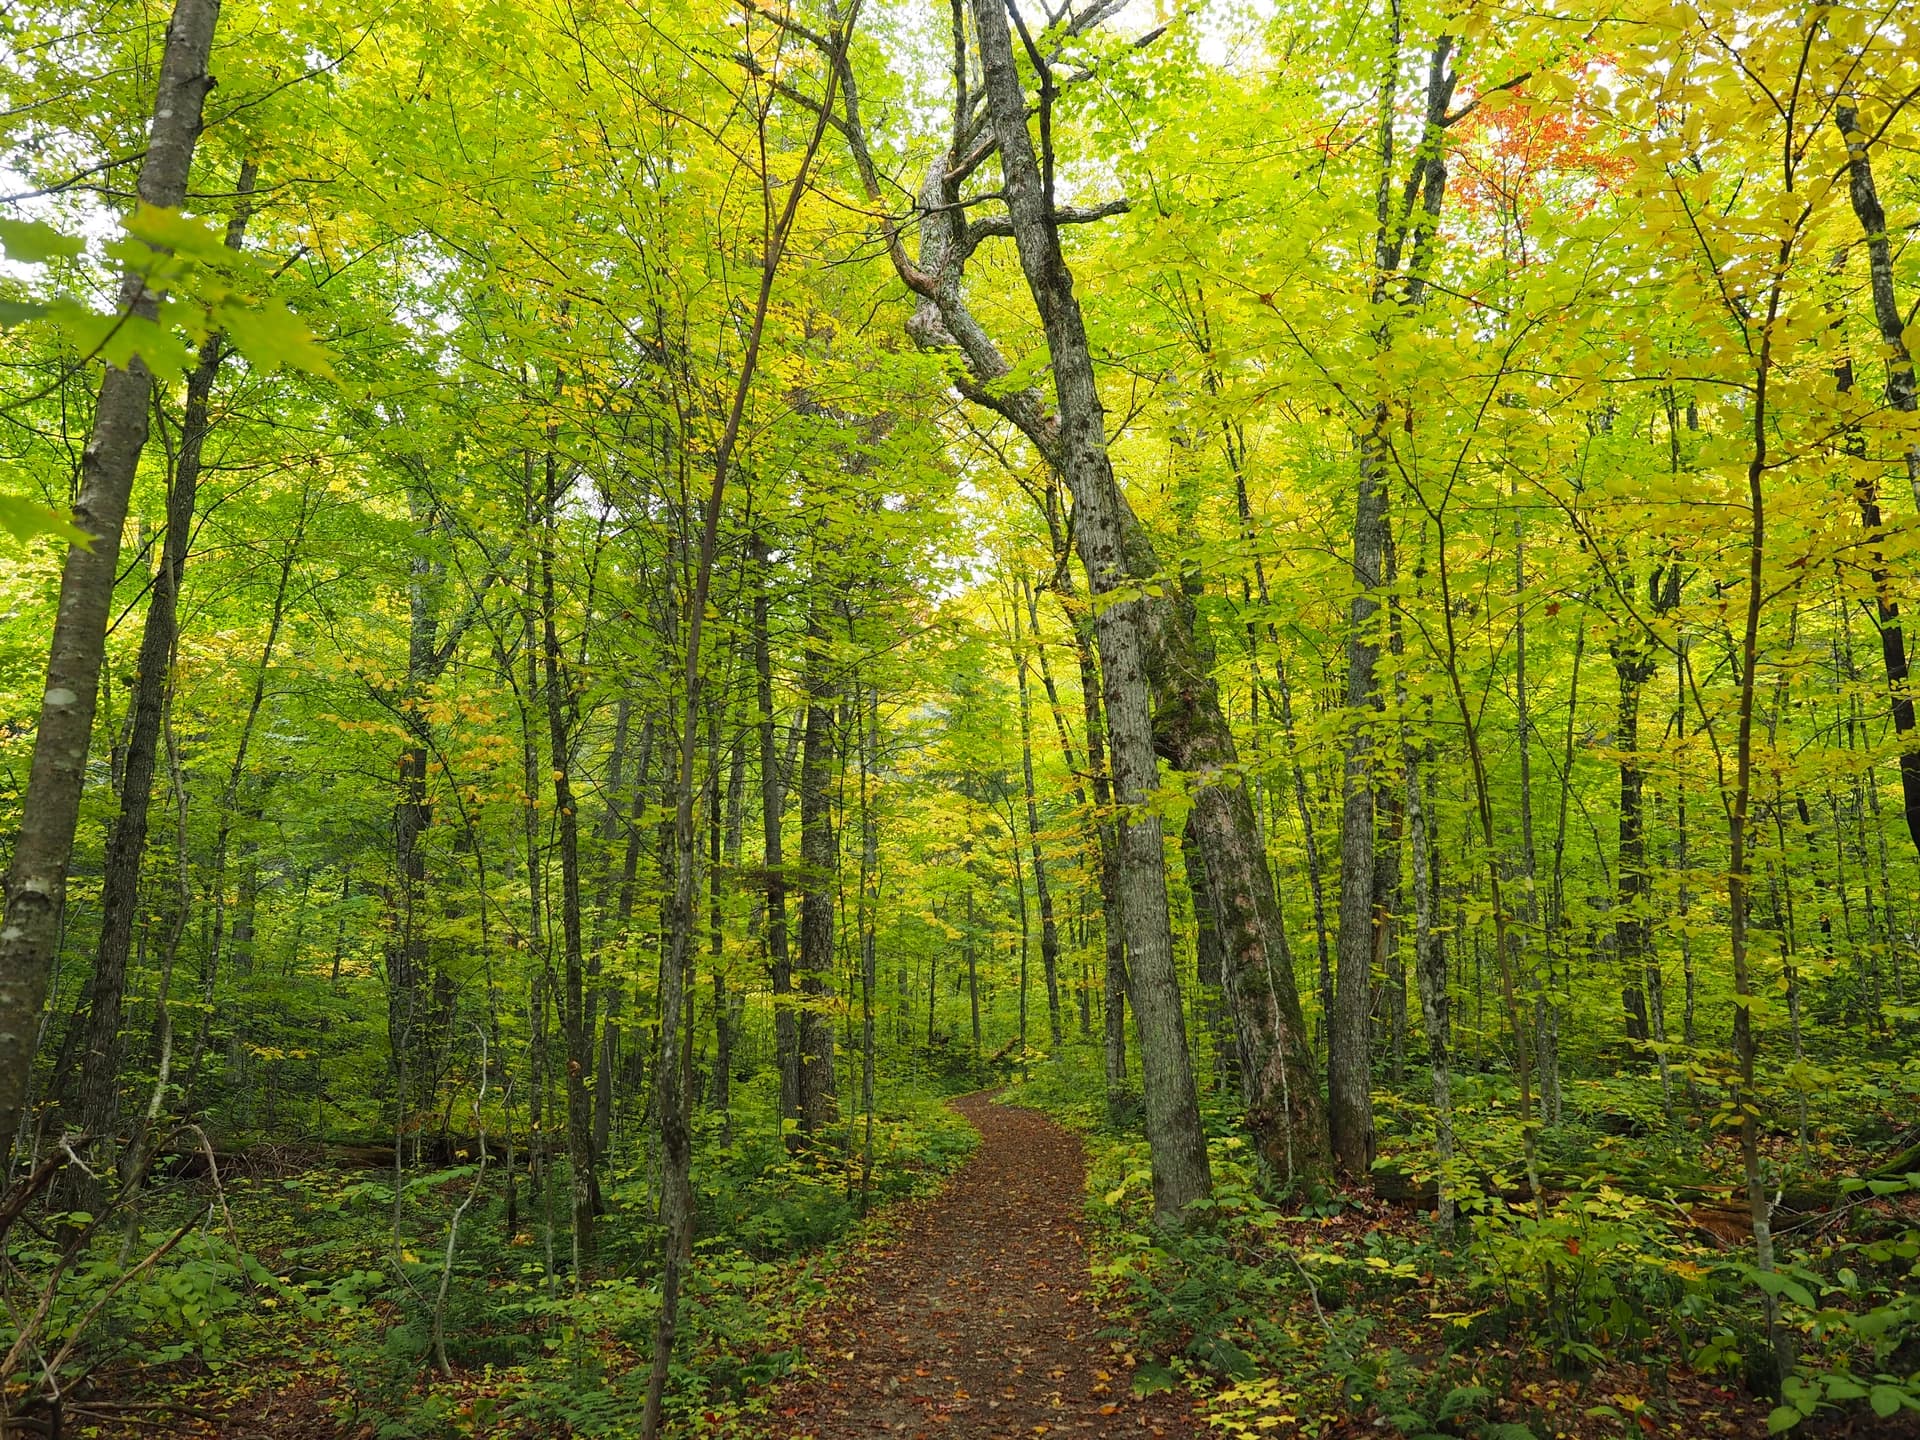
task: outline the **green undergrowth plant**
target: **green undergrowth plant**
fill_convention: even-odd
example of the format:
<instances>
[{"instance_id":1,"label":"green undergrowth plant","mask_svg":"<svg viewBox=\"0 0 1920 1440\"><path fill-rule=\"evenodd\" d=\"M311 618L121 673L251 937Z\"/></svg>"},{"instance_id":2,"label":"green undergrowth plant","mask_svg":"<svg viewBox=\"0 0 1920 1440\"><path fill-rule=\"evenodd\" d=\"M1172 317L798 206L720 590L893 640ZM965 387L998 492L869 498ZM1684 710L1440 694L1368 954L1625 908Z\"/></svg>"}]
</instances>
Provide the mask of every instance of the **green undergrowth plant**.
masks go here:
<instances>
[{"instance_id":1,"label":"green undergrowth plant","mask_svg":"<svg viewBox=\"0 0 1920 1440\"><path fill-rule=\"evenodd\" d=\"M67 1378L134 1367L197 1410L258 1389L289 1368L313 1379L339 1422L383 1440L565 1435L583 1440L625 1440L638 1434L659 1298L655 1176L648 1153L623 1153L603 1191L602 1243L590 1275L575 1284L566 1230L567 1170L555 1156L543 1192L529 1175L521 1146L510 1225L504 1164L465 1163L406 1176L396 1195L393 1172L324 1170L226 1181L224 1209L193 1183L176 1183L149 1195L142 1232L125 1245L120 1227L96 1236L60 1276L37 1343L53 1356L85 1320L88 1333L61 1362ZM886 1086L878 1101L869 1167L863 1119L805 1147L777 1129L771 1085L742 1085L730 1128L715 1114L697 1118L698 1231L669 1385L669 1420L711 1434L753 1434L760 1391L800 1361L800 1330L829 1287L848 1245L885 1227L891 1203L932 1190L972 1150L978 1136L933 1084ZM12 1238L10 1277L18 1293L54 1272L59 1243L22 1228ZM448 1225L478 1179L482 1188L464 1215L441 1299ZM162 1257L133 1273L142 1256L176 1231L182 1232Z\"/></svg>"}]
</instances>

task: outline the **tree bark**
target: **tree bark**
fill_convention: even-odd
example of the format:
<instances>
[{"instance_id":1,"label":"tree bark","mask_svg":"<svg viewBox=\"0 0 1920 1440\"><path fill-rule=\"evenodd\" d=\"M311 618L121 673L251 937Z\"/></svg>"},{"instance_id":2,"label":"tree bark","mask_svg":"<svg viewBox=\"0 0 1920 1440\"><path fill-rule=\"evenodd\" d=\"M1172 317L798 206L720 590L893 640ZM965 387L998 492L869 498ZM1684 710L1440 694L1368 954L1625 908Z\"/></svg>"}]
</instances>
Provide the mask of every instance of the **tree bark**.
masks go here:
<instances>
[{"instance_id":1,"label":"tree bark","mask_svg":"<svg viewBox=\"0 0 1920 1440\"><path fill-rule=\"evenodd\" d=\"M1041 946L1044 978L1047 992L1051 1040L1056 1049L1063 1043L1059 987L1059 938L1053 902L1038 830L1038 817L1032 745L1032 711L1026 656L1023 650L1016 662L1019 703L1025 812L1036 895L1041 924ZM1020 642L1017 604L1014 611L1016 644Z\"/></svg>"},{"instance_id":2,"label":"tree bark","mask_svg":"<svg viewBox=\"0 0 1920 1440\"><path fill-rule=\"evenodd\" d=\"M1060 245L1051 191L1051 155L1045 179L1027 127L1027 98L1015 65L1011 32L1002 0L972 0L988 108L998 141L1006 199L1022 270L1046 332L1060 417L1058 454L1061 473L1074 497L1077 547L1094 594L1105 601L1095 616L1115 774L1124 919L1137 1020L1142 1040L1147 1135L1152 1159L1156 1217L1175 1222L1189 1204L1210 1194L1211 1179L1180 1001L1168 910L1161 824L1145 803L1158 785L1142 600L1118 596L1129 576L1120 498L1107 449L1104 418L1082 316ZM1043 79L1042 124L1046 125L1051 101Z\"/></svg>"},{"instance_id":3,"label":"tree bark","mask_svg":"<svg viewBox=\"0 0 1920 1440\"><path fill-rule=\"evenodd\" d=\"M1864 134L1857 127L1857 109L1847 104L1835 109L1836 124L1848 145L1850 202L1865 235L1869 261L1870 288L1877 331L1887 354L1887 403L1897 413L1912 414L1920 404L1913 361L1905 342L1905 328L1895 289L1886 217L1879 197ZM1913 844L1920 852L1920 746L1913 737L1916 719L1905 636L1878 542L1884 531L1877 485L1864 474L1855 487L1863 524L1873 539L1872 570L1883 663L1895 729L1902 742L1898 760L1905 821ZM1910 485L1920 506L1920 445L1908 445L1904 457ZM1843 360L1835 378L1838 390L1851 390L1854 378L1851 360ZM1850 430L1848 449L1864 460L1864 446L1856 430Z\"/></svg>"},{"instance_id":4,"label":"tree bark","mask_svg":"<svg viewBox=\"0 0 1920 1440\"><path fill-rule=\"evenodd\" d=\"M104 865L101 930L88 991L86 1040L81 1067L80 1129L89 1136L108 1137L116 1130L120 1048L120 1021L160 739L178 624L178 600L193 530L202 453L210 425L210 400L226 350L223 334L216 333L205 339L188 380L180 446L169 491L161 561L153 580L130 705L130 722L122 760L121 808L108 837ZM250 160L242 164L236 185L237 205L226 230L226 247L236 251L242 246L258 169Z\"/></svg>"},{"instance_id":5,"label":"tree bark","mask_svg":"<svg viewBox=\"0 0 1920 1440\"><path fill-rule=\"evenodd\" d=\"M1350 727L1343 768L1340 890L1337 934L1334 1007L1328 1029L1328 1103L1330 1138L1336 1163L1349 1177L1365 1176L1375 1156L1367 1021L1371 1006L1376 851L1372 732L1379 706L1376 677L1379 646L1374 631L1386 538L1385 441L1386 407L1382 403L1364 440L1353 530L1351 572L1354 593L1348 605L1346 700Z\"/></svg>"},{"instance_id":6,"label":"tree bark","mask_svg":"<svg viewBox=\"0 0 1920 1440\"><path fill-rule=\"evenodd\" d=\"M27 1096L41 1011L57 946L66 879L84 783L106 635L131 488L148 433L151 374L137 357L124 369L109 367L102 378L92 428L83 456L73 523L93 537L89 547L72 546L65 559L40 714L0 925L0 1136L15 1136ZM177 0L167 35L137 190L141 202L176 209L183 203L206 98L213 82L207 71L220 0ZM120 277L118 310L141 320L155 321L163 297L131 268Z\"/></svg>"},{"instance_id":7,"label":"tree bark","mask_svg":"<svg viewBox=\"0 0 1920 1440\"><path fill-rule=\"evenodd\" d=\"M757 571L752 615L763 832L763 858L768 952L774 1008L776 1056L780 1079L780 1117L798 1119L798 1019L792 1004L793 983L786 898L787 884L784 868L783 829L786 792L775 735L769 626L769 547L758 534L751 540Z\"/></svg>"},{"instance_id":8,"label":"tree bark","mask_svg":"<svg viewBox=\"0 0 1920 1440\"><path fill-rule=\"evenodd\" d=\"M826 1009L832 995L834 908L833 878L838 856L830 783L834 762L834 709L837 692L830 670L832 660L816 603L808 616L804 681L805 712L800 781L801 857L805 872L802 885L799 987L804 998L797 1025L797 1113L802 1130L816 1136L838 1119L833 1023Z\"/></svg>"},{"instance_id":9,"label":"tree bark","mask_svg":"<svg viewBox=\"0 0 1920 1440\"><path fill-rule=\"evenodd\" d=\"M590 1085L593 1046L586 1019L577 804L572 789L572 742L580 718L559 637L554 557L560 477L557 456L550 448L544 460L545 485L540 558L542 641L552 783L561 858L561 906L563 949L563 1036L566 1049L566 1102L575 1278L592 1265L596 1248L594 1213L593 1095Z\"/></svg>"}]
</instances>

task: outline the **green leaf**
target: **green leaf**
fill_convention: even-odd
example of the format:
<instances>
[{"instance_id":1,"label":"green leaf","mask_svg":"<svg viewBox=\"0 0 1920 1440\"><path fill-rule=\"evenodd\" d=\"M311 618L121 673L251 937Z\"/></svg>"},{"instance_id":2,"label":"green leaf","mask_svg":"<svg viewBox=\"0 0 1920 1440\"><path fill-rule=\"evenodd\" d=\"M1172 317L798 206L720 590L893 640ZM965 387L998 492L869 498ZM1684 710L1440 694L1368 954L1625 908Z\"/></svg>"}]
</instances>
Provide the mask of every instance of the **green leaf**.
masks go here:
<instances>
[{"instance_id":1,"label":"green leaf","mask_svg":"<svg viewBox=\"0 0 1920 1440\"><path fill-rule=\"evenodd\" d=\"M1902 1406L1904 1398L1902 1391L1893 1385L1883 1384L1876 1384L1870 1390L1868 1395L1869 1403L1877 1416L1884 1419L1891 1417L1899 1411Z\"/></svg>"},{"instance_id":2,"label":"green leaf","mask_svg":"<svg viewBox=\"0 0 1920 1440\"><path fill-rule=\"evenodd\" d=\"M40 318L48 313L48 307L36 303L7 300L0 300L0 328L5 328Z\"/></svg>"},{"instance_id":3,"label":"green leaf","mask_svg":"<svg viewBox=\"0 0 1920 1440\"><path fill-rule=\"evenodd\" d=\"M214 318L248 362L263 373L271 373L286 366L329 378L333 373L328 352L314 341L307 327L277 299L255 306L225 304L215 307Z\"/></svg>"},{"instance_id":4,"label":"green leaf","mask_svg":"<svg viewBox=\"0 0 1920 1440\"><path fill-rule=\"evenodd\" d=\"M152 249L168 251L183 258L213 264L230 263L236 254L226 247L222 234L204 222L186 216L177 211L142 204L122 222L125 233Z\"/></svg>"},{"instance_id":5,"label":"green leaf","mask_svg":"<svg viewBox=\"0 0 1920 1440\"><path fill-rule=\"evenodd\" d=\"M1175 1383L1174 1374L1167 1366L1158 1362L1146 1362L1137 1367L1132 1375L1132 1389L1135 1396L1146 1397L1172 1389Z\"/></svg>"},{"instance_id":6,"label":"green leaf","mask_svg":"<svg viewBox=\"0 0 1920 1440\"><path fill-rule=\"evenodd\" d=\"M1770 1434L1780 1434L1790 1430L1799 1424L1804 1417L1798 1409L1790 1405L1779 1405L1770 1412L1768 1419L1768 1430Z\"/></svg>"},{"instance_id":7,"label":"green leaf","mask_svg":"<svg viewBox=\"0 0 1920 1440\"><path fill-rule=\"evenodd\" d=\"M56 510L36 502L0 493L0 527L22 542L46 535L87 549L91 548L93 537Z\"/></svg>"},{"instance_id":8,"label":"green leaf","mask_svg":"<svg viewBox=\"0 0 1920 1440\"><path fill-rule=\"evenodd\" d=\"M0 219L0 247L11 260L28 264L39 264L55 259L76 256L84 250L85 242L81 239L66 235L53 227L40 222Z\"/></svg>"}]
</instances>

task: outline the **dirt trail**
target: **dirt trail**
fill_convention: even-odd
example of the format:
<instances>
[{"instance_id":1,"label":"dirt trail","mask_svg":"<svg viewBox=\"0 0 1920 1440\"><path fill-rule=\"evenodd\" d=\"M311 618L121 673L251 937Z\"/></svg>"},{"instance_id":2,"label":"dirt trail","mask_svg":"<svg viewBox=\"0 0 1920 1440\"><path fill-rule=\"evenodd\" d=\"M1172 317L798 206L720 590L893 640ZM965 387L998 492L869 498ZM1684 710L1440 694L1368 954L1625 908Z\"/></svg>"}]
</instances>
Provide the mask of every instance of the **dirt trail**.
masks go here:
<instances>
[{"instance_id":1,"label":"dirt trail","mask_svg":"<svg viewBox=\"0 0 1920 1440\"><path fill-rule=\"evenodd\" d=\"M787 1386L773 1397L774 1440L864 1440L868 1437L964 1437L1161 1436L1171 1440L1196 1440L1205 1433L1186 1400L1172 1393L1134 1399L1128 1372L1098 1332L1107 1325L1085 1295L1091 1279L1080 1233L1085 1163L1078 1138L1034 1111L996 1105L984 1093L953 1102L982 1135L981 1147L939 1195L925 1205L869 1267L855 1297L808 1347L823 1373Z\"/></svg>"}]
</instances>

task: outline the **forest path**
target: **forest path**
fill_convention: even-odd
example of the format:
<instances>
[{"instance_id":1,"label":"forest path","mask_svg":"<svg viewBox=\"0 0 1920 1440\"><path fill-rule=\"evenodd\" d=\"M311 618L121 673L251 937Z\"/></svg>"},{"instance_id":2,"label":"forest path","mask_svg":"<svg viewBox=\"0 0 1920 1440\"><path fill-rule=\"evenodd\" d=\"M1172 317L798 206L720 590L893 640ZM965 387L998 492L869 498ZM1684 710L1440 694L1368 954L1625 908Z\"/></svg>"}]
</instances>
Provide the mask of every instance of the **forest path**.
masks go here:
<instances>
[{"instance_id":1,"label":"forest path","mask_svg":"<svg viewBox=\"0 0 1920 1440\"><path fill-rule=\"evenodd\" d=\"M774 1394L772 1436L779 1440L860 1440L881 1435L926 1440L1077 1436L1152 1436L1196 1440L1204 1431L1185 1400L1173 1393L1135 1399L1120 1359L1097 1333L1106 1325L1089 1298L1090 1273L1080 1231L1085 1169L1080 1140L1036 1111L999 1105L984 1091L951 1102L983 1137L978 1150L935 1198L923 1204L882 1253L872 1259L853 1298L809 1344L820 1372Z\"/></svg>"}]
</instances>

